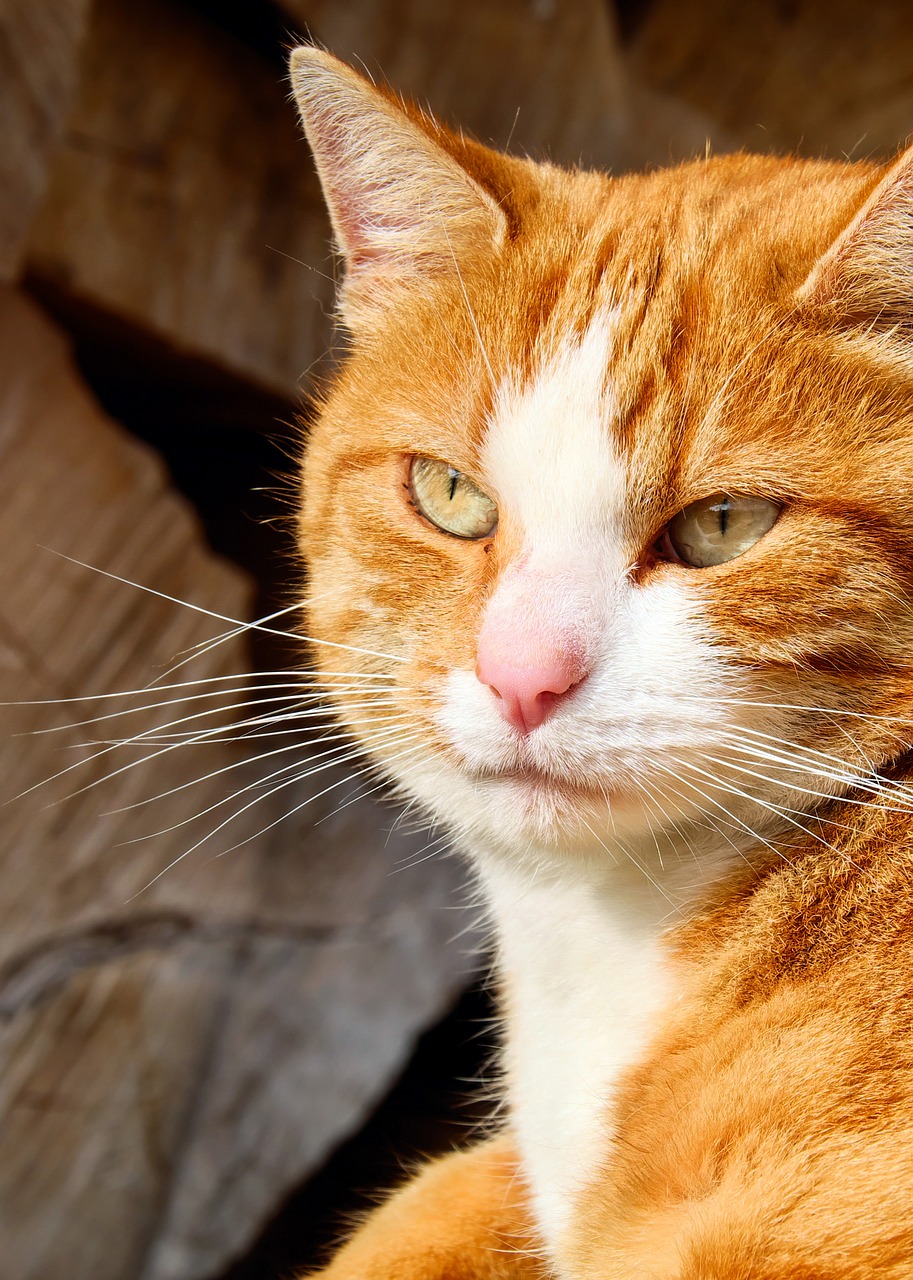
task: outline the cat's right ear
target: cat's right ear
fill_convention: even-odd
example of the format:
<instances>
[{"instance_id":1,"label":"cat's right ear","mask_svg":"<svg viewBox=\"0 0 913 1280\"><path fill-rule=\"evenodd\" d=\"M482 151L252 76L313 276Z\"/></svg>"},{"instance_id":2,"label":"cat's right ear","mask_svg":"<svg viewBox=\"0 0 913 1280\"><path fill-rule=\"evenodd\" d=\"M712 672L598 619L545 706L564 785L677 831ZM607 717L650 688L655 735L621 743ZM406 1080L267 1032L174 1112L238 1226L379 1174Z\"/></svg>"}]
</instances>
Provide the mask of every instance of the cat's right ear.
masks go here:
<instances>
[{"instance_id":1,"label":"cat's right ear","mask_svg":"<svg viewBox=\"0 0 913 1280\"><path fill-rule=\"evenodd\" d=\"M908 148L887 171L849 223L819 259L798 294L799 303L826 310L839 323L872 329L890 329L909 333L913 326L913 147Z\"/></svg>"},{"instance_id":2,"label":"cat's right ear","mask_svg":"<svg viewBox=\"0 0 913 1280\"><path fill-rule=\"evenodd\" d=\"M376 319L378 311L389 309L402 289L419 284L430 275L455 274L471 265L473 259L496 250L506 236L507 220L497 203L433 137L434 125L425 130L384 94L338 59L312 46L302 46L291 53L291 81L304 129L313 151L339 248L345 260L346 274L339 298L342 318L353 330Z\"/></svg>"}]
</instances>

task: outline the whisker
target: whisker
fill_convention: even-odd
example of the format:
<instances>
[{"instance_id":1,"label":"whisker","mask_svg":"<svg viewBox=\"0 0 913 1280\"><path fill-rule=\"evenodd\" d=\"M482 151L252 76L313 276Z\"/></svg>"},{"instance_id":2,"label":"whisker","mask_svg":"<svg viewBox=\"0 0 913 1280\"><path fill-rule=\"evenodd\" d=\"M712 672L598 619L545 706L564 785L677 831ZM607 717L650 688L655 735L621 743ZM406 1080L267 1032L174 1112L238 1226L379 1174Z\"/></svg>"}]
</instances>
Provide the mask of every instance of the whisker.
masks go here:
<instances>
[{"instance_id":1,"label":"whisker","mask_svg":"<svg viewBox=\"0 0 913 1280\"><path fill-rule=\"evenodd\" d=\"M191 610L238 627L256 631L288 639L290 634L284 631L255 624L247 624L242 621L170 595L145 585L134 582L121 576L79 560L53 548L41 547L53 554L84 569ZM407 663L407 658L308 636L300 636L307 642L396 662Z\"/></svg>"},{"instance_id":2,"label":"whisker","mask_svg":"<svg viewBox=\"0 0 913 1280\"><path fill-rule=\"evenodd\" d=\"M495 375L487 352L484 345L479 327L469 299L462 273L452 245L447 227L441 222L441 228L447 240L449 250L470 321L476 337L481 354L493 385L495 382Z\"/></svg>"},{"instance_id":3,"label":"whisker","mask_svg":"<svg viewBox=\"0 0 913 1280\"><path fill-rule=\"evenodd\" d=\"M201 839L174 859L133 896L134 898L152 886L168 872L256 804L269 798L286 787L293 785L298 780L294 777L247 803ZM365 769L331 784L323 790L313 795L249 837L224 851L220 856L232 852L243 844L258 839L281 822L289 819L302 809L350 780L354 776L376 766L366 764ZM413 754L422 748L410 748L410 752L398 754ZM395 754L390 760L398 758Z\"/></svg>"},{"instance_id":4,"label":"whisker","mask_svg":"<svg viewBox=\"0 0 913 1280\"><path fill-rule=\"evenodd\" d=\"M84 759L77 761L26 789L11 799L17 800L77 769L93 764L116 749L154 741L154 734L161 734L182 724L216 714L225 715L232 711L249 707L251 701L240 702L189 714L151 728L107 746ZM221 723L177 743L172 743L138 760L134 760L88 783L70 794L69 799L103 784L131 769L152 761L190 741L200 742L225 732L225 726ZM276 719L265 713L237 722L234 728L273 723ZM297 718L306 719L310 695L301 694L288 698L293 702L298 701L302 709ZM324 707L313 708L314 716L330 715ZM287 699L270 699L271 703ZM377 705L373 700L369 705Z\"/></svg>"},{"instance_id":5,"label":"whisker","mask_svg":"<svg viewBox=\"0 0 913 1280\"><path fill-rule=\"evenodd\" d=\"M913 720L909 717L885 716L842 709L782 702L768 702L758 700L681 694L682 700L692 701L715 705L758 707L762 709L785 710L845 717L880 724L896 723L913 728Z\"/></svg>"},{"instance_id":6,"label":"whisker","mask_svg":"<svg viewBox=\"0 0 913 1280\"><path fill-rule=\"evenodd\" d=\"M783 808L770 803L729 783L723 782L693 763L676 760L677 764L709 779L722 790L756 804L780 818L823 846L851 865L856 866L846 853L829 842L822 836L806 827ZM813 820L816 815L804 814Z\"/></svg>"},{"instance_id":7,"label":"whisker","mask_svg":"<svg viewBox=\"0 0 913 1280\"><path fill-rule=\"evenodd\" d=\"M167 729L219 712L223 714L250 705L246 701L179 717L162 725L116 742L82 760L77 761L19 793L13 800L19 800L40 787L55 781L76 769L92 764L119 748L142 743L150 732L164 733ZM172 744L137 761L132 761L87 784L73 792L66 798L71 799L92 789L131 769L151 761L176 747ZM219 724L199 735L199 740L223 732L226 726Z\"/></svg>"},{"instance_id":8,"label":"whisker","mask_svg":"<svg viewBox=\"0 0 913 1280\"><path fill-rule=\"evenodd\" d=\"M633 855L623 842L619 841L619 847L637 869L641 872L656 891L672 905L674 905L673 900L668 892L656 879L642 862ZM582 824L609 855L613 856L607 845L585 819L581 817Z\"/></svg>"},{"instance_id":9,"label":"whisker","mask_svg":"<svg viewBox=\"0 0 913 1280\"><path fill-rule=\"evenodd\" d=\"M716 818L706 810L701 807L700 812L701 819L724 840L737 855L751 868L752 864L744 852ZM688 797L675 787L667 783L668 789L684 803L688 803ZM743 829L750 833L753 839L767 844L763 837L745 824L740 824ZM659 767L668 775L670 774L685 785L690 785L662 765ZM723 809L726 816L724 820L728 826L735 826L734 822L726 820L734 818L727 810ZM709 799L702 791L691 784L693 790ZM772 852L777 852L772 845L768 845ZM789 859L782 855L788 864ZM696 850L692 850L698 858Z\"/></svg>"},{"instance_id":10,"label":"whisker","mask_svg":"<svg viewBox=\"0 0 913 1280\"><path fill-rule=\"evenodd\" d=\"M314 684L308 671L297 673L285 669L276 671L238 672L177 682L168 685L144 686L140 688L102 692L84 695L64 696L46 699L25 699L0 701L1 707L21 707L58 706L146 695L153 687L157 693L231 681L249 681L253 690L262 687L272 688L283 687L279 685L260 686L257 682L262 679L283 676L290 676L289 687L299 686L316 698L327 692L357 688L360 680L370 681L389 680L388 676L376 673L330 672L326 675L353 678L351 684L340 685L323 682L318 686ZM391 690L403 687L392 683L387 687ZM169 705L167 701L152 705ZM233 692L228 688L223 692Z\"/></svg>"},{"instance_id":11,"label":"whisker","mask_svg":"<svg viewBox=\"0 0 913 1280\"><path fill-rule=\"evenodd\" d=\"M738 742L744 733L787 748L787 752L800 753L814 760L822 760L826 763L834 766L834 776L839 779L848 781L852 779L854 785L862 785L866 780L866 775L860 775L857 766L829 753L752 729L746 728L737 734L730 731L723 731L724 735ZM878 777L878 788L897 790L909 794L909 784L892 779ZM869 783L876 771L870 764ZM784 758L790 758L785 751Z\"/></svg>"},{"instance_id":12,"label":"whisker","mask_svg":"<svg viewBox=\"0 0 913 1280\"><path fill-rule=\"evenodd\" d=\"M667 756L658 765L659 769L699 795L705 800L721 811L730 826L743 831L755 841L760 843L788 865L793 864L783 851L748 824L743 821L720 801L711 796L695 783L677 773L668 767ZM750 861L744 853L740 851L743 858L750 867ZM681 761L675 761L685 768L689 767ZM701 811L712 821L706 810Z\"/></svg>"},{"instance_id":13,"label":"whisker","mask_svg":"<svg viewBox=\"0 0 913 1280\"><path fill-rule=\"evenodd\" d=\"M74 730L126 716L207 699L216 699L225 695L233 696L238 689L204 691L199 693L183 694L177 697L115 710L81 721L45 727L30 731L35 736ZM260 701L272 703L315 696L309 695L301 682L291 682L256 686L257 693L285 689L295 689L296 693L263 699L252 699L234 706L248 706ZM216 706L200 712L200 715L216 714L221 711L231 709Z\"/></svg>"},{"instance_id":14,"label":"whisker","mask_svg":"<svg viewBox=\"0 0 913 1280\"><path fill-rule=\"evenodd\" d=\"M130 845L168 834L191 823L195 822L252 790L261 789L283 774L295 769L301 770L303 765L309 766L295 775L295 781L302 781L314 774L364 756L364 748L358 747L352 748L352 743L344 743L329 752L307 757L305 761L299 759L281 767L264 777L260 777L230 794L214 802L206 808L165 828L123 841L121 845ZM377 740L372 746L385 745L385 736L379 733ZM314 760L320 760L327 755L332 757L312 766ZM395 737L395 732L387 730L386 737ZM274 755L285 749L281 748L266 755ZM277 788L267 794L273 794Z\"/></svg>"},{"instance_id":15,"label":"whisker","mask_svg":"<svg viewBox=\"0 0 913 1280\"><path fill-rule=\"evenodd\" d=\"M307 602L297 601L290 605L251 622L241 623L215 637L199 642L176 656L181 659L152 681L148 687L155 687L160 679L164 679L169 675L195 660L201 658L223 644L227 643L250 630L262 628L264 624L271 622L292 612L306 607ZM290 639L294 639L294 632L283 633Z\"/></svg>"},{"instance_id":16,"label":"whisker","mask_svg":"<svg viewBox=\"0 0 913 1280\"><path fill-rule=\"evenodd\" d=\"M446 833L432 839L414 854L398 862L392 874L396 874L413 869L436 856L442 848L446 848L451 841L451 837Z\"/></svg>"},{"instance_id":17,"label":"whisker","mask_svg":"<svg viewBox=\"0 0 913 1280\"><path fill-rule=\"evenodd\" d=\"M399 785L398 781L384 776L377 785L367 790L361 789L348 799L335 806L332 810L318 820L314 826L318 826L343 812L345 808L362 800L391 785ZM369 761L369 766L362 772L363 776L372 772L372 765ZM373 766L376 770L382 767L381 763ZM406 755L413 755L416 753L414 749Z\"/></svg>"},{"instance_id":18,"label":"whisker","mask_svg":"<svg viewBox=\"0 0 913 1280\"><path fill-rule=\"evenodd\" d=\"M848 797L830 792L821 792L774 778L731 761L705 753L699 753L701 758L775 786L785 788L822 799L859 805L863 807L885 807L873 806L871 802L854 800ZM819 813L806 810L793 808L784 804L776 804L775 809L784 815L791 814L797 817L806 817L812 820L825 821L836 829L851 831L855 829L830 818L824 819ZM768 803L755 796L751 796L759 804ZM896 809L887 811L902 812L909 812L909 810ZM727 785L719 780L721 785Z\"/></svg>"},{"instance_id":19,"label":"whisker","mask_svg":"<svg viewBox=\"0 0 913 1280\"><path fill-rule=\"evenodd\" d=\"M263 760L287 751L302 751L302 744L299 740L281 747L276 747L253 756L245 756L205 775L186 781L167 790L106 812L106 814L118 814L149 805L236 769L249 767ZM397 715L376 718L365 723L376 724L405 721L408 717L408 713L401 713ZM352 744L352 734L348 731L342 731L333 738L320 738L320 742L333 741L342 741ZM327 752L311 755L309 759L319 759ZM288 731L282 731L284 737Z\"/></svg>"},{"instance_id":20,"label":"whisker","mask_svg":"<svg viewBox=\"0 0 913 1280\"><path fill-rule=\"evenodd\" d=\"M284 732L291 732L294 725L306 721L326 721L328 725L336 725L338 720L329 709L321 705L313 706L296 696L290 695L281 699L269 699L263 704L267 706L280 701L289 701L291 705L284 709L266 710L226 725L215 726L215 731L226 731L230 736L224 741L239 741L260 736L258 727L282 723L289 726ZM141 745L161 740L168 726L152 727L135 737L114 740L119 745ZM344 709L348 712L367 708L372 709L397 705L397 700L391 696L384 696L348 703ZM197 729L192 729L169 735L168 740L191 742L197 740ZM232 709L218 707L183 718L175 723L185 723L189 720L209 716ZM235 704L245 706L250 704Z\"/></svg>"},{"instance_id":21,"label":"whisker","mask_svg":"<svg viewBox=\"0 0 913 1280\"><path fill-rule=\"evenodd\" d=\"M812 767L810 762L796 760L785 755L757 748L736 741L730 744L730 749L754 759L774 764L781 769L805 775L812 775L842 784L875 796L889 795L898 800L907 798L908 804L889 805L882 803L878 807L890 812L909 812L913 804L913 796L908 789L902 789L900 785L882 786L872 780L870 775L851 774L849 770L838 772ZM782 779L773 779L763 774L755 773L758 778L776 785L780 785L824 799L836 799L843 803L866 807L874 802L847 795L841 792L823 792ZM732 761L724 761L712 756L708 757L718 763L728 763L744 772L752 772Z\"/></svg>"}]
</instances>

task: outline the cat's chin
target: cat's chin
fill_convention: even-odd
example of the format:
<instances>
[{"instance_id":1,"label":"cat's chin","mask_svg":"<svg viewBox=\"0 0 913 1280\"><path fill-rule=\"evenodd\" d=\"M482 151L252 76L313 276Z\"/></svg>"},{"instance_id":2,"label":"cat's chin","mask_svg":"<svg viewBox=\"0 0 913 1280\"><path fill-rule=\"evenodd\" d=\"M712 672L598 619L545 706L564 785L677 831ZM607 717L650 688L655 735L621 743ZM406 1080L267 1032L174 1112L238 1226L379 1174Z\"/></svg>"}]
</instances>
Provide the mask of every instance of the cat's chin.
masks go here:
<instances>
[{"instance_id":1,"label":"cat's chin","mask_svg":"<svg viewBox=\"0 0 913 1280\"><path fill-rule=\"evenodd\" d=\"M630 797L624 797L623 793L584 782L555 776L533 768L519 768L492 774L491 780L505 787L523 804L530 807L547 806L562 812L567 809L578 811L582 808L600 810L621 805L625 799L630 805Z\"/></svg>"},{"instance_id":2,"label":"cat's chin","mask_svg":"<svg viewBox=\"0 0 913 1280\"><path fill-rule=\"evenodd\" d=\"M410 769L408 779L402 778L407 790L453 829L468 836L471 844L522 850L530 846L562 853L591 852L601 857L616 841L648 835L655 817L638 793L603 780L597 783L552 774L529 767L477 770L451 766L442 770L439 761L437 769Z\"/></svg>"},{"instance_id":3,"label":"cat's chin","mask_svg":"<svg viewBox=\"0 0 913 1280\"><path fill-rule=\"evenodd\" d=\"M622 830L641 830L648 824L643 807L636 795L618 788L557 777L532 769L518 769L498 775L492 780L504 806L505 815L509 813L523 830L558 847L576 848L595 842L600 845L616 836Z\"/></svg>"}]
</instances>

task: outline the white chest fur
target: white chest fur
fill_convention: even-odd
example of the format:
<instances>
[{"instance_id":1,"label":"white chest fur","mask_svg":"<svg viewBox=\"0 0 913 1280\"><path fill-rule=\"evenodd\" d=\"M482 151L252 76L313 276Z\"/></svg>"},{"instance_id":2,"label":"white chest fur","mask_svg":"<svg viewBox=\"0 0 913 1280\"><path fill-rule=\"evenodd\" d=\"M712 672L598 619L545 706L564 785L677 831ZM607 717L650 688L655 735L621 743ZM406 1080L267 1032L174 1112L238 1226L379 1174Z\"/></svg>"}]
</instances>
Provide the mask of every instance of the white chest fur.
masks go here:
<instances>
[{"instance_id":1,"label":"white chest fur","mask_svg":"<svg viewBox=\"0 0 913 1280\"><path fill-rule=\"evenodd\" d=\"M595 1173L611 1137L611 1102L615 1083L623 1070L638 1059L662 1009L672 995L660 940L670 909L669 901L638 879L615 877L600 886L563 876L534 879L528 872L489 864L481 870L500 943L500 965L507 1001L506 1067L508 1104L536 1214L547 1245L553 1252L567 1223L577 1193Z\"/></svg>"}]
</instances>

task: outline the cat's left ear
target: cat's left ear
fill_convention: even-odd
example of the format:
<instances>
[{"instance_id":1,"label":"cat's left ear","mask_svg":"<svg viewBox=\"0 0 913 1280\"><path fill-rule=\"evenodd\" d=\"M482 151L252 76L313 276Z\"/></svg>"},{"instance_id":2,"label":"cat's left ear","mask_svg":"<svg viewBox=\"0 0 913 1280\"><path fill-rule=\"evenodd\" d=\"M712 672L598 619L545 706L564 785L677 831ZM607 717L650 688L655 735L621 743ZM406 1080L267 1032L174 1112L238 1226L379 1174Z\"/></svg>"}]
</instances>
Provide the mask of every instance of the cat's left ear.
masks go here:
<instances>
[{"instance_id":1,"label":"cat's left ear","mask_svg":"<svg viewBox=\"0 0 913 1280\"><path fill-rule=\"evenodd\" d=\"M474 259L495 251L507 235L507 219L496 201L434 137L439 132L431 122L424 128L387 96L337 58L313 46L304 46L291 53L291 81L304 128L313 151L337 242L345 260L346 274L340 294L340 311L350 328L369 323L393 304L402 289L427 282L429 276L453 274L470 268Z\"/></svg>"},{"instance_id":2,"label":"cat's left ear","mask_svg":"<svg viewBox=\"0 0 913 1280\"><path fill-rule=\"evenodd\" d=\"M913 150L912 146L894 163L850 222L815 265L798 295L800 302L827 308L839 321L852 324L913 327Z\"/></svg>"}]
</instances>

